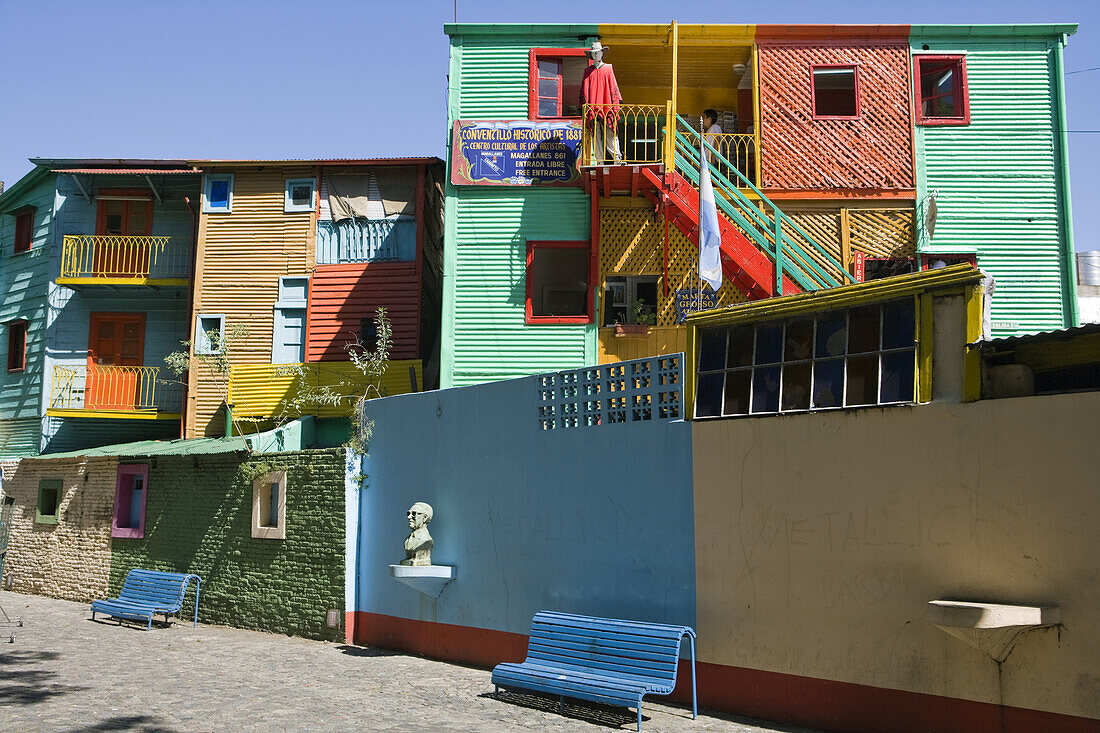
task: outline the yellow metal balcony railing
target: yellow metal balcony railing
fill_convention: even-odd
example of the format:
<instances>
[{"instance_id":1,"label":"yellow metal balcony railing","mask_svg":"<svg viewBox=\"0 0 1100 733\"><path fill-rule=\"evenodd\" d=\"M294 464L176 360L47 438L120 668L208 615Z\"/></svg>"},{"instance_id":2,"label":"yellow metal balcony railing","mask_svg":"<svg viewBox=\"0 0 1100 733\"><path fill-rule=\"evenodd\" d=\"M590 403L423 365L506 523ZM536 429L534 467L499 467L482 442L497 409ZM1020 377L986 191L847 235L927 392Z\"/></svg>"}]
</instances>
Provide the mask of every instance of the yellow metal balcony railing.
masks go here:
<instances>
[{"instance_id":1,"label":"yellow metal balcony railing","mask_svg":"<svg viewBox=\"0 0 1100 733\"><path fill-rule=\"evenodd\" d=\"M359 397L365 392L367 378L349 362L315 362L302 364L263 364L235 365L231 367L229 400L235 418L246 420L268 420L279 417L296 417L300 414L309 414L318 417L346 417ZM380 389L385 396L413 392L410 368L415 375L417 389L423 388L421 359L389 361L387 370L380 380ZM299 396L298 379L302 379L308 389L330 388L343 397L338 404L294 404Z\"/></svg>"},{"instance_id":2,"label":"yellow metal balcony railing","mask_svg":"<svg viewBox=\"0 0 1100 733\"><path fill-rule=\"evenodd\" d=\"M51 396L47 414L55 416L157 418L179 418L182 406L182 384L158 380L159 368L142 366L72 366L54 365Z\"/></svg>"},{"instance_id":3,"label":"yellow metal balcony railing","mask_svg":"<svg viewBox=\"0 0 1100 733\"><path fill-rule=\"evenodd\" d=\"M61 284L140 284L187 285L189 281L190 256L187 240L179 237L160 236L98 235L66 235L63 239L61 270L57 282Z\"/></svg>"},{"instance_id":4,"label":"yellow metal balcony railing","mask_svg":"<svg viewBox=\"0 0 1100 733\"><path fill-rule=\"evenodd\" d=\"M635 104L603 105L585 104L582 111L584 123L582 135L582 148L581 165L654 164L663 162L665 158L664 131L669 128L670 114L668 105L643 105Z\"/></svg>"},{"instance_id":5,"label":"yellow metal balcony railing","mask_svg":"<svg viewBox=\"0 0 1100 733\"><path fill-rule=\"evenodd\" d=\"M730 163L750 181L755 182L755 163L756 149L755 136L751 134L733 134L729 133L713 134L706 135L707 142ZM712 153L708 153L711 162L717 164L720 169L727 164L721 161ZM734 175L727 173L727 179L738 180Z\"/></svg>"}]
</instances>

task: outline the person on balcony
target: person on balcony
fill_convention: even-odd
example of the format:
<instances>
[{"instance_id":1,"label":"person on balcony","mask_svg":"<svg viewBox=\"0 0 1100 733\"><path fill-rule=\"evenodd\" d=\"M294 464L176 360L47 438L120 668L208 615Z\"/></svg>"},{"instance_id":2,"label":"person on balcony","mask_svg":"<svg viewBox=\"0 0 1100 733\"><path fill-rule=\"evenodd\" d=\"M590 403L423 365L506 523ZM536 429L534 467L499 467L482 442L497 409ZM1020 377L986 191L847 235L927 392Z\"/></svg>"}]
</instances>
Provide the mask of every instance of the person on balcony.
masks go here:
<instances>
[{"instance_id":1,"label":"person on balcony","mask_svg":"<svg viewBox=\"0 0 1100 733\"><path fill-rule=\"evenodd\" d=\"M581 105L590 105L586 117L586 123L593 132L593 145L591 154L595 164L611 160L618 165L622 159L617 132L619 113L619 106L622 100L612 66L603 62L603 54L608 48L596 40L585 54L594 62L587 67L582 78L581 91Z\"/></svg>"},{"instance_id":2,"label":"person on balcony","mask_svg":"<svg viewBox=\"0 0 1100 733\"><path fill-rule=\"evenodd\" d=\"M718 115L716 110L709 108L703 111L702 120L702 125L707 143L720 153L726 156L726 152L721 149L721 137L723 130L721 126L717 124ZM716 160L714 152L708 151L708 161L714 164Z\"/></svg>"}]
</instances>

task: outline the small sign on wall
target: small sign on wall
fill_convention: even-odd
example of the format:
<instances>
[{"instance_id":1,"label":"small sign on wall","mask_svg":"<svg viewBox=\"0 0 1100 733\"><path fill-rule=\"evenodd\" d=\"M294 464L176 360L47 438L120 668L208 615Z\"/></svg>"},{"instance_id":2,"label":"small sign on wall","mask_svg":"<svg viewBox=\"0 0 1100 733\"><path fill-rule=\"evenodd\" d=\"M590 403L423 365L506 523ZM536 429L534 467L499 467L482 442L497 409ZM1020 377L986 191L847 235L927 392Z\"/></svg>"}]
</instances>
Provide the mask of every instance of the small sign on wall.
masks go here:
<instances>
[{"instance_id":1,"label":"small sign on wall","mask_svg":"<svg viewBox=\"0 0 1100 733\"><path fill-rule=\"evenodd\" d=\"M700 291L696 288L678 289L675 294L676 324L683 323L688 313L712 309L718 307L718 294L707 286Z\"/></svg>"},{"instance_id":2,"label":"small sign on wall","mask_svg":"<svg viewBox=\"0 0 1100 733\"><path fill-rule=\"evenodd\" d=\"M451 157L451 182L456 185L576 185L580 183L580 173L577 166L582 130L579 122L565 121L556 122L518 121L469 121L459 120L454 123Z\"/></svg>"},{"instance_id":3,"label":"small sign on wall","mask_svg":"<svg viewBox=\"0 0 1100 733\"><path fill-rule=\"evenodd\" d=\"M853 276L856 282L864 282L865 278L865 253L856 250L853 254Z\"/></svg>"}]
</instances>

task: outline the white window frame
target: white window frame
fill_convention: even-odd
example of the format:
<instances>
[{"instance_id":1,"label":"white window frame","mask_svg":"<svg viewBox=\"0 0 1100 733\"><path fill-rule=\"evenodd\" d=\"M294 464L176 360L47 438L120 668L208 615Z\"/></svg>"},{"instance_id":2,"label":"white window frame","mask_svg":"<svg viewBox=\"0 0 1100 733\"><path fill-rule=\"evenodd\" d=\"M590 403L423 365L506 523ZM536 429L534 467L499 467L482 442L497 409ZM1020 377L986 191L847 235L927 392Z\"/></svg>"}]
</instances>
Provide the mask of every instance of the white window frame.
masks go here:
<instances>
[{"instance_id":1,"label":"white window frame","mask_svg":"<svg viewBox=\"0 0 1100 733\"><path fill-rule=\"evenodd\" d=\"M317 186L317 182L314 177L306 178L286 179L284 193L284 213L307 212L311 212L316 208ZM293 187L307 183L310 187L310 203L306 205L293 204L291 193Z\"/></svg>"},{"instance_id":2,"label":"white window frame","mask_svg":"<svg viewBox=\"0 0 1100 733\"><path fill-rule=\"evenodd\" d=\"M253 481L253 494L251 528L251 537L258 539L265 539L286 540L286 500L287 474L285 470L267 472ZM267 516L270 516L270 486L274 483L279 483L279 501L277 511L277 526L267 526L261 522L264 512L266 499Z\"/></svg>"},{"instance_id":3,"label":"white window frame","mask_svg":"<svg viewBox=\"0 0 1100 733\"><path fill-rule=\"evenodd\" d=\"M233 201L234 174L205 174L202 192L202 205L201 209L203 213L231 213ZM216 181L221 181L223 180L228 182L228 195L226 208L215 208L210 203L209 195L211 184Z\"/></svg>"},{"instance_id":4,"label":"white window frame","mask_svg":"<svg viewBox=\"0 0 1100 733\"><path fill-rule=\"evenodd\" d=\"M297 275L283 276L279 277L279 300L273 305L273 314L271 356L272 363L283 363L277 361L278 338L280 333L279 324L283 310L304 310L306 319L304 326L308 327L308 314L309 275ZM286 284L287 280L302 280L306 281L305 293L306 297L302 299L286 299ZM306 347L303 342L303 352Z\"/></svg>"},{"instance_id":5,"label":"white window frame","mask_svg":"<svg viewBox=\"0 0 1100 733\"><path fill-rule=\"evenodd\" d=\"M196 315L195 328L195 333L193 343L195 354L210 355L222 353L224 347L225 331L225 314L215 314L201 313ZM215 350L212 345L208 340L206 336L207 331L212 329L202 329L202 323L203 319L218 319L219 344L223 347Z\"/></svg>"}]
</instances>

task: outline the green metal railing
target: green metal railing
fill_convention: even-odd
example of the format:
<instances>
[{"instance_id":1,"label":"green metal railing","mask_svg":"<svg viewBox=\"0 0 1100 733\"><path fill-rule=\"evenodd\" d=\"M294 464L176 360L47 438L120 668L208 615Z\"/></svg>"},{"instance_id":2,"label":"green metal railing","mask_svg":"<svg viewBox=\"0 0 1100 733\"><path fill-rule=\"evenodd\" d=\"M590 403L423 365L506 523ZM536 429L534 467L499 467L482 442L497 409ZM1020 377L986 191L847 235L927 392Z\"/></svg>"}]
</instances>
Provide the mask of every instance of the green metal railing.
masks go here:
<instances>
[{"instance_id":1,"label":"green metal railing","mask_svg":"<svg viewBox=\"0 0 1100 733\"><path fill-rule=\"evenodd\" d=\"M782 294L782 280L785 275L805 291L819 290L854 282L853 278L842 265L793 220L786 215L729 160L709 142L701 140L701 133L682 117L677 115L675 141L676 170L697 187L699 183L700 147L702 143L708 152L709 168L718 208L760 249L776 263L776 294ZM759 203L750 199L742 189L753 192L759 199Z\"/></svg>"}]
</instances>

